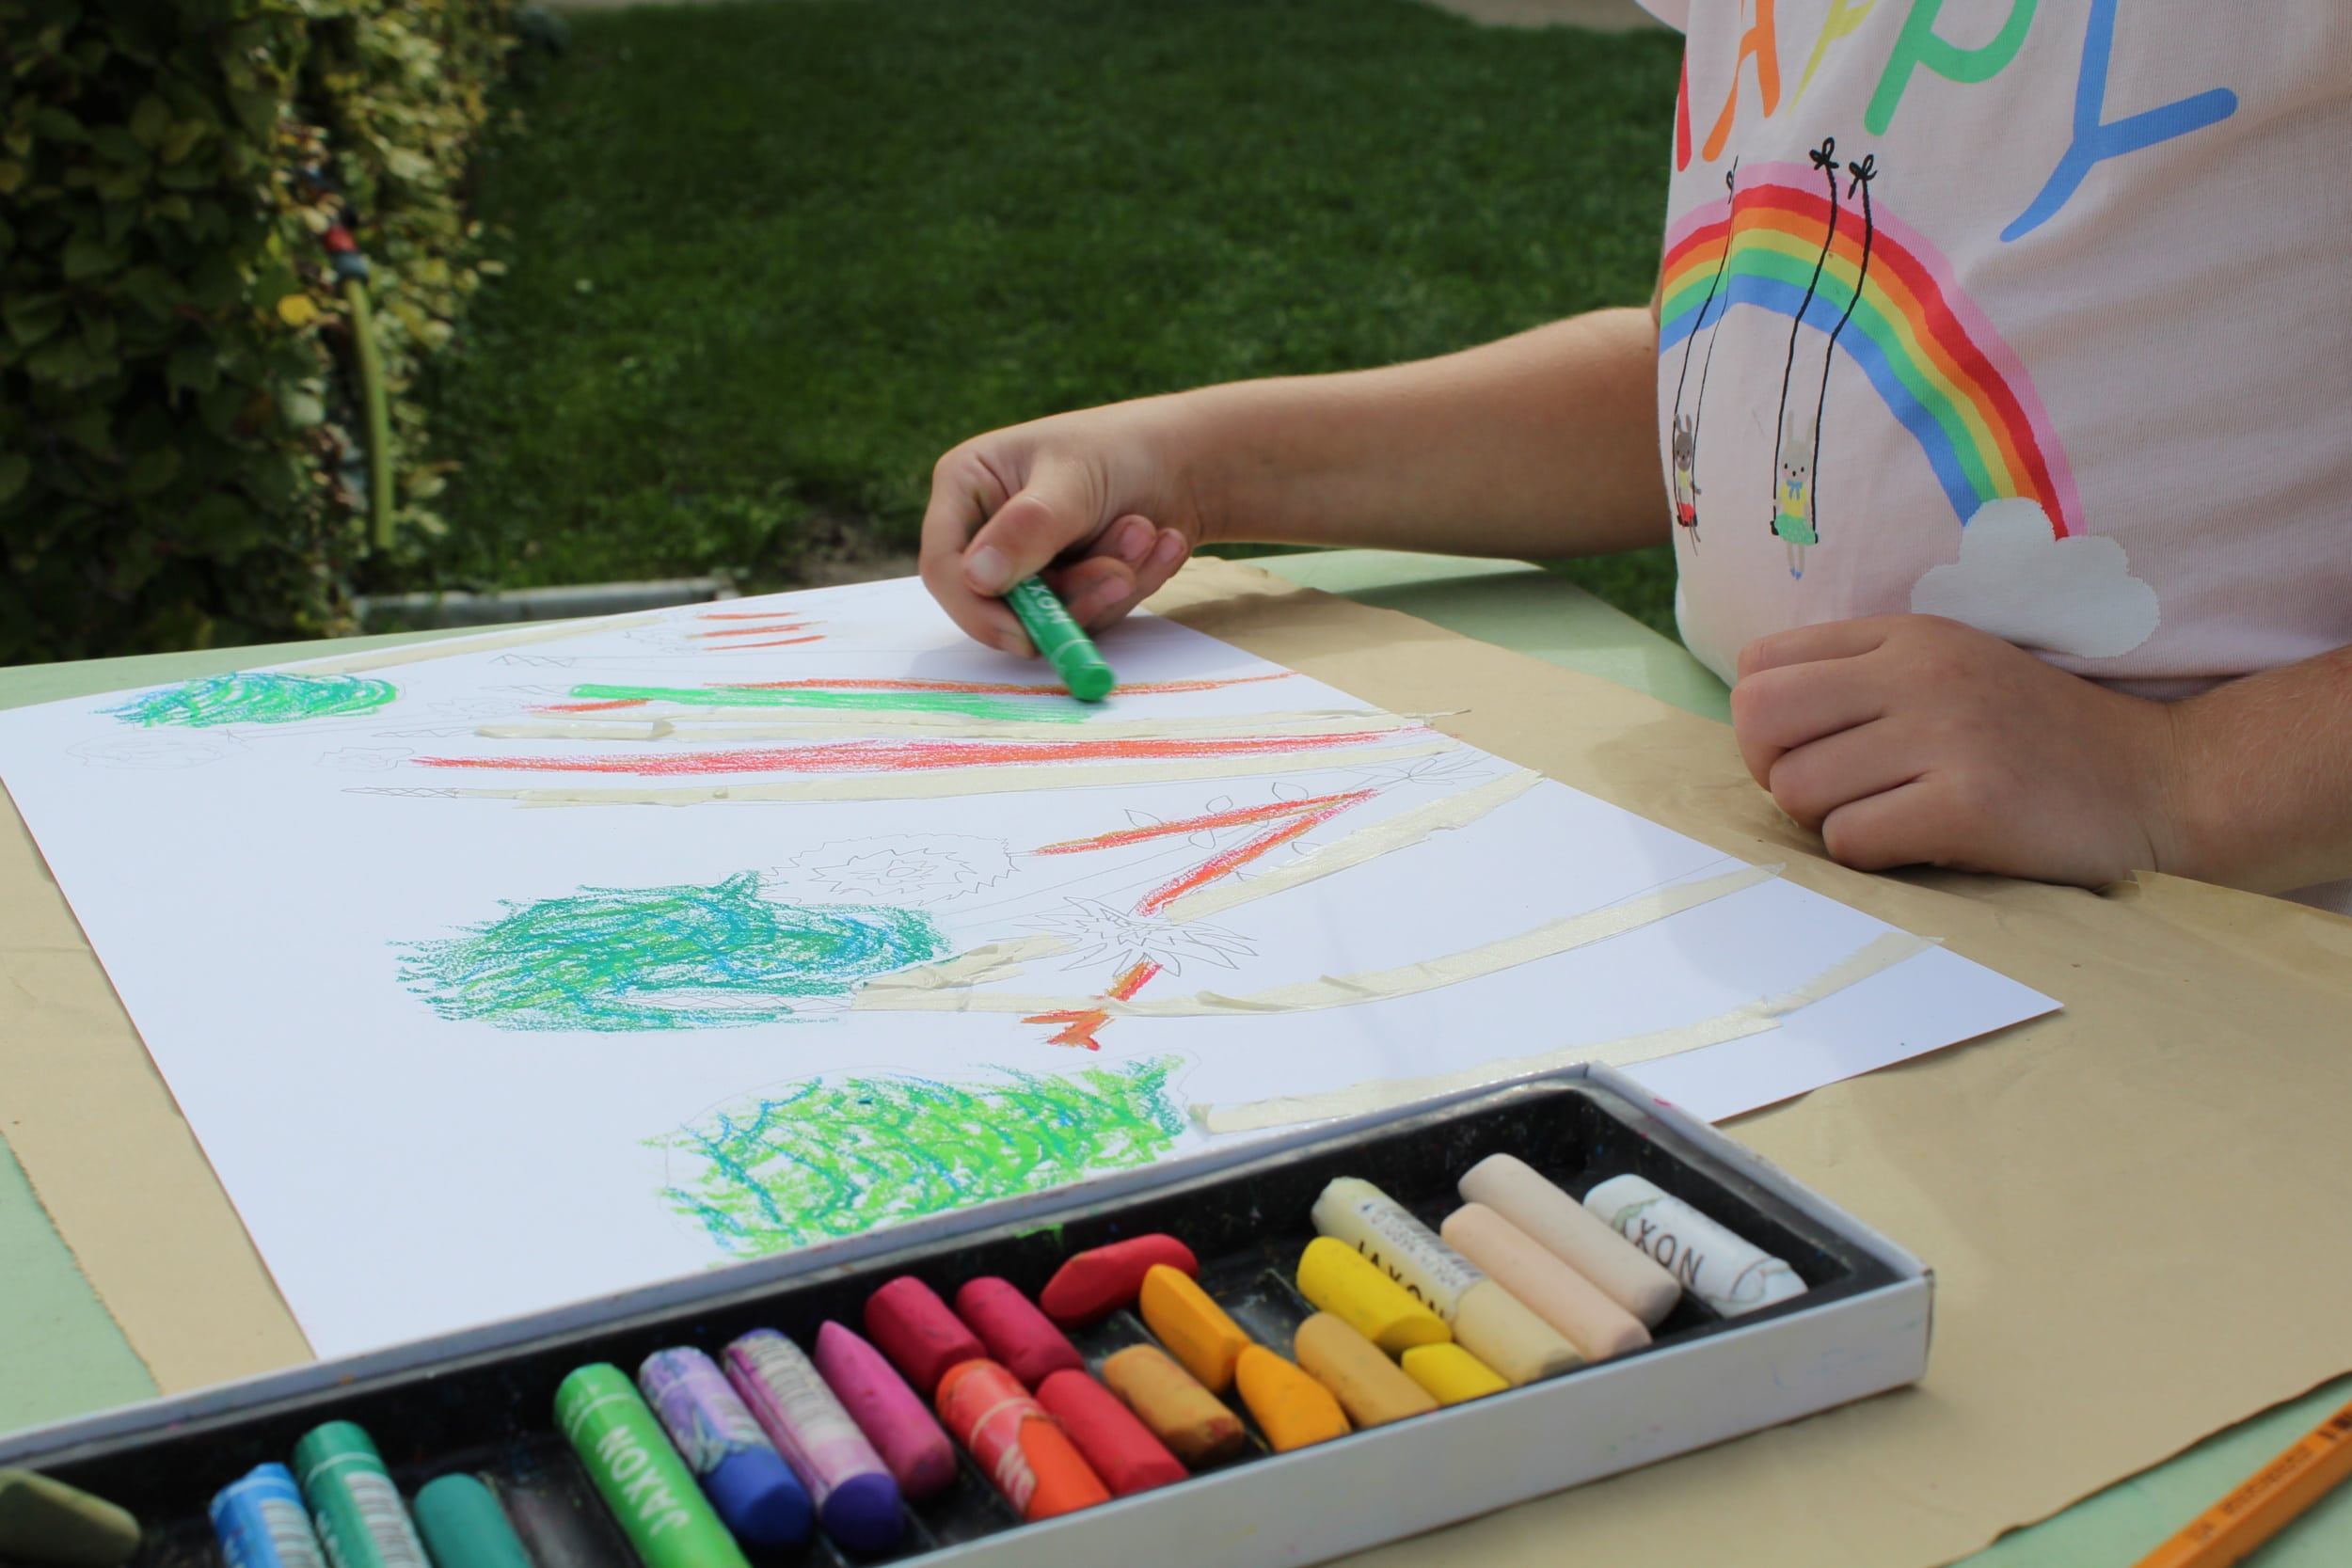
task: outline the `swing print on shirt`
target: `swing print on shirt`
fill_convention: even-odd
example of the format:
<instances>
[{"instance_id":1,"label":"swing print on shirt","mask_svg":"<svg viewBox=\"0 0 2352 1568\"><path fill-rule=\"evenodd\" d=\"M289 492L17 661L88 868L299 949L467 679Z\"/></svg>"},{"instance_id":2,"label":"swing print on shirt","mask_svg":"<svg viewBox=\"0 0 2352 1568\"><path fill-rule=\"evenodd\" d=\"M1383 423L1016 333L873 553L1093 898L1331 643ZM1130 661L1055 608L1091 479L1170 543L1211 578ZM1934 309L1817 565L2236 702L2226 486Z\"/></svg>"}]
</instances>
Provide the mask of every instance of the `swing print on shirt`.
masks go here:
<instances>
[{"instance_id":1,"label":"swing print on shirt","mask_svg":"<svg viewBox=\"0 0 2352 1568\"><path fill-rule=\"evenodd\" d=\"M1677 378L1672 429L1671 489L1676 525L1688 531L1694 549L1699 542L1696 473L1698 427L1716 340L1711 338L1693 402L1693 410L1688 417L1682 413L1682 401L1694 338L1707 324L1708 309L1713 305L1731 254L1729 245L1724 245L1695 324L1685 339L1683 359ZM1738 161L1736 157L1724 179L1732 215L1736 218Z\"/></svg>"},{"instance_id":2,"label":"swing print on shirt","mask_svg":"<svg viewBox=\"0 0 2352 1568\"><path fill-rule=\"evenodd\" d=\"M1840 379L1850 394L1866 385L1919 452L1960 525L1994 499L2028 499L2058 539L2085 532L2081 502L2062 444L2024 365L1956 280L1946 260L1915 231L1875 203L1875 156L1838 161L1832 137L1798 164L1741 162L1735 194L1684 212L1669 228L1660 309L1660 352L1688 355L1698 332L1710 334L1695 400L1678 392L1664 431L1678 519L1687 490L1694 536L1699 489L1711 450L1719 487L1764 452L1728 460L1721 439L1704 442L1706 368L1728 333L1732 356L1762 351L1785 360L1770 473L1747 470L1771 487L1770 532L1788 547L1790 571L1802 578L1805 552L1823 542L1820 496L1829 367L1842 357L1861 381ZM1786 334L1749 312L1788 320Z\"/></svg>"},{"instance_id":3,"label":"swing print on shirt","mask_svg":"<svg viewBox=\"0 0 2352 1568\"><path fill-rule=\"evenodd\" d=\"M1860 257L1846 306L1828 334L1809 410L1801 393L1793 404L1790 396L1796 375L1797 349L1806 315L1820 296L1821 277L1835 245L1841 214L1835 137L1825 137L1820 147L1808 153L1809 162L1824 176L1828 193L1828 215L1819 253L1803 298L1792 317L1777 420L1771 531L1787 545L1790 577L1802 578L1805 551L1820 543L1818 466L1829 376L1837 345L1867 282L1874 230L1867 185L1876 173L1874 156L1849 162L1843 166L1851 176L1846 198L1860 197L1862 228Z\"/></svg>"}]
</instances>

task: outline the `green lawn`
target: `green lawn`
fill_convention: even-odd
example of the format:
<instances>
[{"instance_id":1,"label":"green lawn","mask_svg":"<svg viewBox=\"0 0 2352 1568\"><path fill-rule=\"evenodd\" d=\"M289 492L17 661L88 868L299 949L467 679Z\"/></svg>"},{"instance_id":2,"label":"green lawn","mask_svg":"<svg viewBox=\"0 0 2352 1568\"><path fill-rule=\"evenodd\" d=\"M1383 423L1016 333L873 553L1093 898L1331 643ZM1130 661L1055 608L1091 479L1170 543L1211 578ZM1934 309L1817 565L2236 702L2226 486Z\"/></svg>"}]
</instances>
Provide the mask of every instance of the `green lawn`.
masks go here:
<instances>
[{"instance_id":1,"label":"green lawn","mask_svg":"<svg viewBox=\"0 0 2352 1568\"><path fill-rule=\"evenodd\" d=\"M1670 36L1484 30L1407 0L770 0L575 15L573 50L512 94L521 120L485 150L475 197L509 272L487 289L434 388L440 456L460 460L445 509L454 527L428 568L442 586L522 585L731 569L761 586L789 583L810 540L911 541L935 455L964 435L1047 412L1228 378L1367 366L1448 351L1580 309L1645 299L1656 265L1678 41ZM1571 570L1622 605L1670 630L1671 561L1665 549Z\"/></svg>"}]
</instances>

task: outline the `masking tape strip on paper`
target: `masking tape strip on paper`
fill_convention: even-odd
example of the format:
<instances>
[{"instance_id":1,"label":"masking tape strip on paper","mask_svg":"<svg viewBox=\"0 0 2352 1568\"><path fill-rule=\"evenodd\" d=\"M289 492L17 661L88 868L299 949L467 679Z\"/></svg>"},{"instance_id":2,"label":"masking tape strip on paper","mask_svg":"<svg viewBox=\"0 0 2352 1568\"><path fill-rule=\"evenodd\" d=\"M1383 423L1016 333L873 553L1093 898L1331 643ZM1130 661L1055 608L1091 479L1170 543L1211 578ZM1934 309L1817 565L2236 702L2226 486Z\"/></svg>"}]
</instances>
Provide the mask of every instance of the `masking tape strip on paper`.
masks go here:
<instances>
[{"instance_id":1,"label":"masking tape strip on paper","mask_svg":"<svg viewBox=\"0 0 2352 1568\"><path fill-rule=\"evenodd\" d=\"M1208 1133L1250 1132L1359 1115L1590 1063L1621 1068L1776 1029L1782 1017L1868 978L1935 945L1903 931L1889 931L1852 952L1790 992L1747 1004L1696 1022L1661 1031L1486 1063L1454 1072L1412 1078L1369 1080L1338 1091L1224 1105L1190 1106L1194 1120Z\"/></svg>"}]
</instances>

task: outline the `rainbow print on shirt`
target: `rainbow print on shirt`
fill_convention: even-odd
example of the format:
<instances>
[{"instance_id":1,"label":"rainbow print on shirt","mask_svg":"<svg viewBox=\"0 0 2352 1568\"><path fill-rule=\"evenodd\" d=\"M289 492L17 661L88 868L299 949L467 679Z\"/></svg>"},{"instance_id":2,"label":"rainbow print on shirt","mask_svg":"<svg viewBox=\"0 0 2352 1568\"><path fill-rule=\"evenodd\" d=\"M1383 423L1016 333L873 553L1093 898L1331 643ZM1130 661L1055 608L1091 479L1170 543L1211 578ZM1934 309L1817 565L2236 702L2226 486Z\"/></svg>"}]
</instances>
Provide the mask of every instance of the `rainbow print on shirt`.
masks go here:
<instances>
[{"instance_id":1,"label":"rainbow print on shirt","mask_svg":"<svg viewBox=\"0 0 2352 1568\"><path fill-rule=\"evenodd\" d=\"M1740 165L1726 197L1687 212L1668 229L1661 305L1660 353L1666 354L1740 307L1757 308L1813 329L1860 370L1895 419L1912 434L1963 525L1990 500L2025 498L2040 505L2058 538L2085 532L2080 499L2060 442L2024 367L1980 310L1959 288L1944 257L1880 204L1866 227L1851 206L1839 211L1820 170L1797 164ZM1818 476L1820 452L1807 452L1811 473Z\"/></svg>"}]
</instances>

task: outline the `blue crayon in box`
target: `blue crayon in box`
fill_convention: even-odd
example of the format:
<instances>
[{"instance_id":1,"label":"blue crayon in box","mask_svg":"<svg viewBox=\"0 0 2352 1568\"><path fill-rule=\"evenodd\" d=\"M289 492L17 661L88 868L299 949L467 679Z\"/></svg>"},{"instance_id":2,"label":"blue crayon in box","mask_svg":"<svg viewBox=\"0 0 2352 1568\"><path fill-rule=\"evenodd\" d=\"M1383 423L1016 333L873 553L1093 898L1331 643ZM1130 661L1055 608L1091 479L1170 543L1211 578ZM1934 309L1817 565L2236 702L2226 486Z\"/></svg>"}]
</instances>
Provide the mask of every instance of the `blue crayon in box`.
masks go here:
<instances>
[{"instance_id":1,"label":"blue crayon in box","mask_svg":"<svg viewBox=\"0 0 2352 1568\"><path fill-rule=\"evenodd\" d=\"M262 1465L215 1496L207 1511L229 1568L327 1568L293 1473L283 1464L270 1463Z\"/></svg>"},{"instance_id":2,"label":"blue crayon in box","mask_svg":"<svg viewBox=\"0 0 2352 1568\"><path fill-rule=\"evenodd\" d=\"M768 1547L795 1545L808 1537L815 1510L806 1491L718 1366L702 1351L689 1347L659 1351L648 1356L639 1370L638 1386L729 1530L742 1543Z\"/></svg>"}]
</instances>

